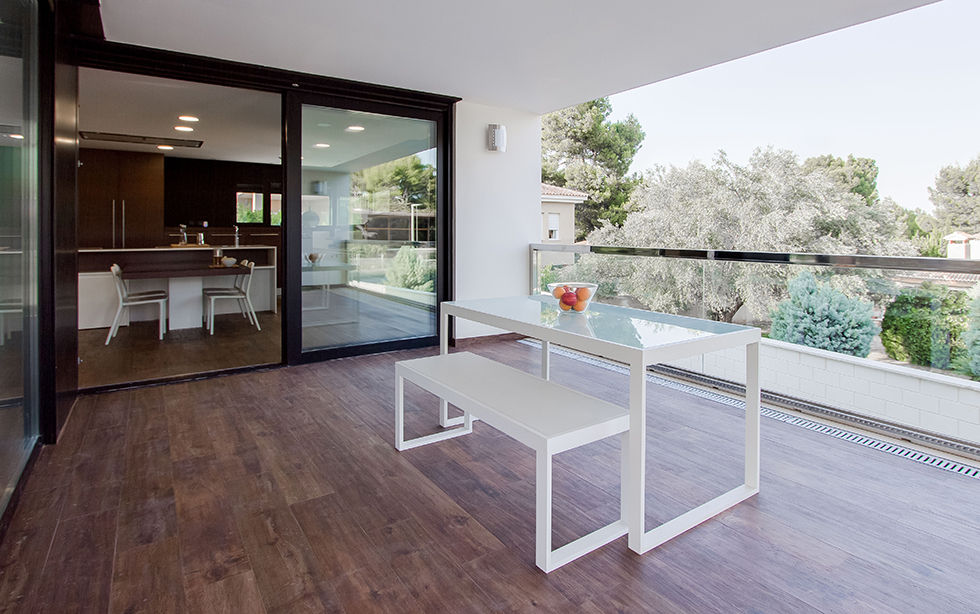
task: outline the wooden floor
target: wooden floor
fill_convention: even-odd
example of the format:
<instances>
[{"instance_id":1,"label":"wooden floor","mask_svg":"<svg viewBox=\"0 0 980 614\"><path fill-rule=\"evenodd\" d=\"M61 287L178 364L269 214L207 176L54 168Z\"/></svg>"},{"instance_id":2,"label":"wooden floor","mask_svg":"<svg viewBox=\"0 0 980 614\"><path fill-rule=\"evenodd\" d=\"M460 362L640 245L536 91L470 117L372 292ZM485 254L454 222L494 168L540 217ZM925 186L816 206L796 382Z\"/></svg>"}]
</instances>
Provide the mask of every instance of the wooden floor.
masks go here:
<instances>
[{"instance_id":1,"label":"wooden floor","mask_svg":"<svg viewBox=\"0 0 980 614\"><path fill-rule=\"evenodd\" d=\"M260 332L239 314L223 314L216 317L214 336L202 328L171 330L159 341L157 321L136 322L120 328L116 338L106 347L105 340L108 329L79 330L79 385L81 389L181 376L240 367L281 363L281 321L279 313L259 312ZM331 290L330 309L304 309L302 335L304 350L436 335L435 312L348 288ZM319 295L314 291L305 301L315 305ZM0 373L0 395L4 381L16 382Z\"/></svg>"},{"instance_id":2,"label":"wooden floor","mask_svg":"<svg viewBox=\"0 0 980 614\"><path fill-rule=\"evenodd\" d=\"M194 382L82 397L58 446L43 450L0 550L0 612L150 612L154 613L409 612L828 612L956 613L980 610L980 481L764 418L761 494L641 557L627 550L625 537L547 576L534 567L534 460L531 452L480 422L472 435L401 453L392 448L393 361L432 353L415 350ZM648 521L657 522L724 491L740 481L740 410L649 384ZM556 457L556 545L618 517L618 444L614 438ZM553 358L554 379L618 402L625 400L626 378L564 357ZM532 370L539 351L511 341L469 343L467 349ZM417 433L435 425L434 400L411 387L409 423Z\"/></svg>"},{"instance_id":3,"label":"wooden floor","mask_svg":"<svg viewBox=\"0 0 980 614\"><path fill-rule=\"evenodd\" d=\"M162 341L158 337L158 323L154 321L135 322L121 328L108 347L105 343L108 328L79 330L79 387L83 389L94 387L189 375L218 370L266 364L277 364L281 362L281 317L271 312L258 312L261 332L239 313L216 315L214 336L202 327L168 331Z\"/></svg>"},{"instance_id":4,"label":"wooden floor","mask_svg":"<svg viewBox=\"0 0 980 614\"><path fill-rule=\"evenodd\" d=\"M431 336L436 335L436 319L435 312L424 306L405 303L348 287L330 289L330 309L317 308L323 301L319 292L304 292L302 339L304 349L324 348L408 338Z\"/></svg>"}]
</instances>

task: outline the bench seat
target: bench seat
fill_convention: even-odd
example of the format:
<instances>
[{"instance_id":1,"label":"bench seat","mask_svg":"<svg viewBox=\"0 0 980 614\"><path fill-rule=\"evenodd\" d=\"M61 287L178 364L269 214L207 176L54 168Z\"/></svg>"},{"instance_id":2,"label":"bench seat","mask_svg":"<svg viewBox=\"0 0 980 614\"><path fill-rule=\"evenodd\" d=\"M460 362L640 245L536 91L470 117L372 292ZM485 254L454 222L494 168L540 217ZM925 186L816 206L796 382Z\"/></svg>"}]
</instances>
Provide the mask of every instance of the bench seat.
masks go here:
<instances>
[{"instance_id":1,"label":"bench seat","mask_svg":"<svg viewBox=\"0 0 980 614\"><path fill-rule=\"evenodd\" d=\"M472 432L472 420L477 418L536 451L537 459L537 520L536 561L539 567L548 572L626 533L628 529L622 519L553 551L551 547L551 509L552 455L618 434L622 436L622 449L625 454L629 417L626 409L478 355L467 352L460 352L396 362L396 410L395 447L401 451ZM410 381L463 410L463 426L408 440L404 439L404 380Z\"/></svg>"}]
</instances>

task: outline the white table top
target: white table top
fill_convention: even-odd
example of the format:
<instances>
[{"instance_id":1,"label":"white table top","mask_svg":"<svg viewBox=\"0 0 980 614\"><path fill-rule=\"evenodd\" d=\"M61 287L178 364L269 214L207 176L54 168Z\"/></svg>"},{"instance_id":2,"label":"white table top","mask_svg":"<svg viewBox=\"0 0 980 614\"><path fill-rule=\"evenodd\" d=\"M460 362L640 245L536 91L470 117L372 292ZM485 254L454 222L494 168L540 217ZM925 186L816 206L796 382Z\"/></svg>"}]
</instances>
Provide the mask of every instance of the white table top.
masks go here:
<instances>
[{"instance_id":1,"label":"white table top","mask_svg":"<svg viewBox=\"0 0 980 614\"><path fill-rule=\"evenodd\" d=\"M547 295L534 296L463 300L443 303L450 315L459 316L617 360L632 361L642 355L644 362L657 361L747 343L762 337L758 328L592 302L586 312L560 312L556 299ZM678 351L678 346L691 346L696 352Z\"/></svg>"}]
</instances>

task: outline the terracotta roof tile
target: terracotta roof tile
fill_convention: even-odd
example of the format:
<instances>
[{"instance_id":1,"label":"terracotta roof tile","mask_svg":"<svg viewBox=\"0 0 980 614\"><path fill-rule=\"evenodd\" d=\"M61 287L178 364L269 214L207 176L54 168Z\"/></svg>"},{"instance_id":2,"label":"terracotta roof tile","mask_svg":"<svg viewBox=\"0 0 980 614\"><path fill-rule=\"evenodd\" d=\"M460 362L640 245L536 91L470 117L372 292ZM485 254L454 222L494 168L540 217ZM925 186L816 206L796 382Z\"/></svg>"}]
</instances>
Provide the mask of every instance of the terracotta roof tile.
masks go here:
<instances>
[{"instance_id":1,"label":"terracotta roof tile","mask_svg":"<svg viewBox=\"0 0 980 614\"><path fill-rule=\"evenodd\" d=\"M541 183L542 195L553 196L578 197L584 199L590 196L586 193L562 187L560 187L544 183Z\"/></svg>"}]
</instances>

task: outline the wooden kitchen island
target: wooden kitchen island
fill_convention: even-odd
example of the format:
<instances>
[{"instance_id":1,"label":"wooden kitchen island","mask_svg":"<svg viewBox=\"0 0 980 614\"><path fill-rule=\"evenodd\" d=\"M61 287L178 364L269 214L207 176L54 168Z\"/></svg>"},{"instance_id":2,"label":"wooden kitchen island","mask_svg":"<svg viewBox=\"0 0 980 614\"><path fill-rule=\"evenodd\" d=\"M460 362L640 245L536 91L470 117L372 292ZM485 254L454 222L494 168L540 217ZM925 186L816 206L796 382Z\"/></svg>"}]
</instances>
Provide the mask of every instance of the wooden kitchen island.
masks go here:
<instances>
[{"instance_id":1,"label":"wooden kitchen island","mask_svg":"<svg viewBox=\"0 0 980 614\"><path fill-rule=\"evenodd\" d=\"M231 271L211 268L214 246L195 246L125 249L79 249L79 267L78 318L79 330L110 327L118 304L118 299L110 270L111 264L117 264L123 269L123 277L132 292L155 290L168 290L168 304L169 330L202 327L203 315L202 289L206 278L208 287L232 287L235 277ZM251 299L256 311L276 311L277 286L276 265L277 251L274 246L248 245L237 247L220 246L224 255L241 260L246 259L255 263L251 288ZM131 321L154 320L158 317L155 305L138 305L125 310L122 325L127 325ZM232 300L219 305L216 313L238 313L238 307Z\"/></svg>"}]
</instances>

